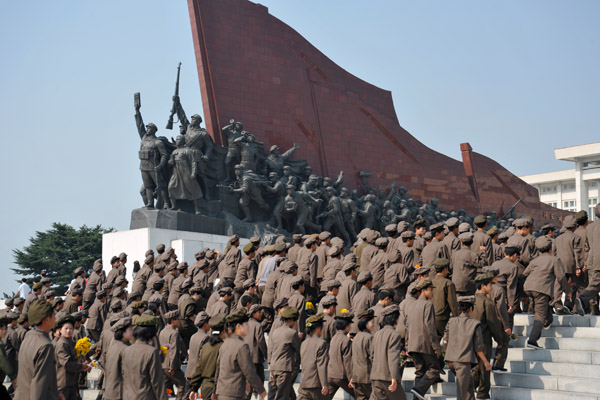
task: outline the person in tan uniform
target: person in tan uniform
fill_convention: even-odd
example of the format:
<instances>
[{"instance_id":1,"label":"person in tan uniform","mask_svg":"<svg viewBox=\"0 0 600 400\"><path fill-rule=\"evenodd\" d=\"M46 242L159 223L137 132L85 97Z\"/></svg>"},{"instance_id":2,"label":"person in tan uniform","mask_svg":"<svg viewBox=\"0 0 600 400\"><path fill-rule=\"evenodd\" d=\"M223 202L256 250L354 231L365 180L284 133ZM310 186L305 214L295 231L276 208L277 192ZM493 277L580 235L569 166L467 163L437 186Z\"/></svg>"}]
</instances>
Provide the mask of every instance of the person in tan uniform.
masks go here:
<instances>
[{"instance_id":1,"label":"person in tan uniform","mask_svg":"<svg viewBox=\"0 0 600 400\"><path fill-rule=\"evenodd\" d=\"M300 350L301 342L299 337L295 328L295 324L299 315L297 307L286 307L281 314L281 318L284 324L271 333L269 338L268 353L268 359L270 372L269 387L269 399L285 400L295 398L293 387L294 380L298 373L300 365Z\"/></svg>"},{"instance_id":2,"label":"person in tan uniform","mask_svg":"<svg viewBox=\"0 0 600 400\"><path fill-rule=\"evenodd\" d=\"M176 309L165 314L167 324L164 329L160 332L159 339L161 346L167 347L168 351L163 360L162 366L167 386L171 385L177 388L177 400L182 400L185 392L187 382L184 374L181 368L181 361L186 357L187 349L179 333L180 320L179 313Z\"/></svg>"},{"instance_id":3,"label":"person in tan uniform","mask_svg":"<svg viewBox=\"0 0 600 400\"><path fill-rule=\"evenodd\" d=\"M487 371L491 371L491 366L484 353L484 349L480 322L469 317L472 315L475 296L462 296L458 298L458 303L461 313L459 316L451 318L446 326L443 339L446 350L445 358L450 368L456 377L456 384L457 398L467 400L475 400L473 382L471 374L471 370L474 365L477 365L478 359L483 363Z\"/></svg>"},{"instance_id":4,"label":"person in tan uniform","mask_svg":"<svg viewBox=\"0 0 600 400\"><path fill-rule=\"evenodd\" d=\"M589 270L588 272L589 282L583 293L576 299L575 306L578 313L594 301L600 290L600 225L598 221L600 220L600 205L595 205L594 212L598 220L595 222L586 226L589 249L586 261L586 266Z\"/></svg>"},{"instance_id":5,"label":"person in tan uniform","mask_svg":"<svg viewBox=\"0 0 600 400\"><path fill-rule=\"evenodd\" d=\"M461 246L460 245L460 241L458 238L459 232L458 234L458 229L460 222L457 217L452 217L445 221L446 228L448 228L448 232L445 236L443 241L446 245L449 251L450 258L454 252L459 250Z\"/></svg>"},{"instance_id":6,"label":"person in tan uniform","mask_svg":"<svg viewBox=\"0 0 600 400\"><path fill-rule=\"evenodd\" d=\"M244 339L247 335L249 330L248 323L249 318L245 309L237 309L226 317L226 325L229 336L223 343L219 350L217 365L215 376L215 385L214 392L218 397L219 400L233 400L244 399L246 396L246 388L248 384L258 393L260 398L265 398L266 394L263 383L257 375L250 355L250 351L248 346Z\"/></svg>"},{"instance_id":7,"label":"person in tan uniform","mask_svg":"<svg viewBox=\"0 0 600 400\"><path fill-rule=\"evenodd\" d=\"M336 333L331 339L329 349L328 378L329 394L330 398L333 398L338 389L341 388L350 395L353 395L353 386L351 382L352 374L352 344L348 336L354 316L351 312L340 313L339 311L335 316L335 325Z\"/></svg>"},{"instance_id":8,"label":"person in tan uniform","mask_svg":"<svg viewBox=\"0 0 600 400\"><path fill-rule=\"evenodd\" d=\"M444 224L440 222L430 226L429 231L431 232L432 238L431 242L424 247L421 253L422 265L431 268L433 272L434 265L433 264L437 258L442 258L451 259L449 249L443 241L445 236L444 231Z\"/></svg>"},{"instance_id":9,"label":"person in tan uniform","mask_svg":"<svg viewBox=\"0 0 600 400\"><path fill-rule=\"evenodd\" d=\"M223 260L219 263L218 271L220 279L224 282L229 281L234 281L236 274L238 266L242 259L242 254L239 249L240 241L239 236L234 234L230 237L229 242L229 248L224 256Z\"/></svg>"},{"instance_id":10,"label":"person in tan uniform","mask_svg":"<svg viewBox=\"0 0 600 400\"><path fill-rule=\"evenodd\" d=\"M344 308L348 310L352 309L352 301L354 297L358 292L359 289L356 280L357 273L356 272L356 264L352 263L345 263L342 269L342 273L344 274L344 279L341 280L341 284L337 298L338 306L340 309Z\"/></svg>"},{"instance_id":11,"label":"person in tan uniform","mask_svg":"<svg viewBox=\"0 0 600 400\"><path fill-rule=\"evenodd\" d=\"M248 314L250 318L248 323L249 327L249 332L244 341L248 344L253 363L255 367L257 374L263 382L265 377L264 370L264 362L268 356L267 345L265 339L264 331L261 323L263 319L263 307L256 304L250 307ZM251 393L249 393L248 400L249 400Z\"/></svg>"},{"instance_id":12,"label":"person in tan uniform","mask_svg":"<svg viewBox=\"0 0 600 400\"><path fill-rule=\"evenodd\" d=\"M327 291L323 297L323 298L327 296L332 296L336 298L336 303L337 301L337 296L338 296L341 285L340 281L336 279L332 279L326 283L326 287ZM324 311L324 307L322 302L320 302L317 312L319 313Z\"/></svg>"},{"instance_id":13,"label":"person in tan uniform","mask_svg":"<svg viewBox=\"0 0 600 400\"><path fill-rule=\"evenodd\" d=\"M257 247L253 243L249 243L243 247L244 256L238 266L235 277L234 284L235 284L234 291L234 304L237 304L244 291L244 282L248 279L255 281L258 268L258 264L256 262L256 253Z\"/></svg>"},{"instance_id":14,"label":"person in tan uniform","mask_svg":"<svg viewBox=\"0 0 600 400\"><path fill-rule=\"evenodd\" d=\"M519 257L520 249L512 246L505 246L503 251L504 255L504 258L493 263L492 267L498 269L498 279L497 284L503 290L507 300L508 312L512 327L512 317L517 309L519 300L517 295L518 275L518 271L516 263Z\"/></svg>"},{"instance_id":15,"label":"person in tan uniform","mask_svg":"<svg viewBox=\"0 0 600 400\"><path fill-rule=\"evenodd\" d=\"M211 400L214 390L216 369L219 350L227 336L225 329L225 315L220 314L211 318L208 322L211 332L201 350L196 365L189 375L190 389L190 393L188 397L191 400L197 400L197 391L201 391L202 398Z\"/></svg>"},{"instance_id":16,"label":"person in tan uniform","mask_svg":"<svg viewBox=\"0 0 600 400\"><path fill-rule=\"evenodd\" d=\"M328 250L327 257L328 255L328 261L323 269L323 277L320 284L320 292L327 292L327 283L335 278L337 274L341 271L343 266L342 259L342 255L343 249L339 247L335 246L331 246Z\"/></svg>"},{"instance_id":17,"label":"person in tan uniform","mask_svg":"<svg viewBox=\"0 0 600 400\"><path fill-rule=\"evenodd\" d=\"M364 239L367 244L362 250L359 258L357 253L356 255L360 260L360 265L357 261L357 265L361 267L365 271L370 271L370 264L372 259L377 252L377 247L374 245L379 236L378 232L369 229L364 235Z\"/></svg>"},{"instance_id":18,"label":"person in tan uniform","mask_svg":"<svg viewBox=\"0 0 600 400\"><path fill-rule=\"evenodd\" d=\"M584 250L580 235L575 235L576 223L572 215L567 215L563 221L563 226L565 230L555 241L555 254L561 261L565 270L566 277L576 288L576 296L581 295L585 289L584 280L584 274L582 270L585 265L585 260L583 256ZM559 290L555 292L554 298L555 308L559 311L563 310L561 299L562 291Z\"/></svg>"},{"instance_id":19,"label":"person in tan uniform","mask_svg":"<svg viewBox=\"0 0 600 400\"><path fill-rule=\"evenodd\" d=\"M402 256L401 262L410 267L414 268L421 263L420 254L418 254L414 247L415 239L415 233L411 231L405 231L400 234L400 238L402 241L402 245L398 248Z\"/></svg>"},{"instance_id":20,"label":"person in tan uniform","mask_svg":"<svg viewBox=\"0 0 600 400\"><path fill-rule=\"evenodd\" d=\"M28 319L32 327L25 337L20 349L18 359L18 385L15 392L15 399L25 399L56 400L63 397L59 393L57 383L55 349L48 333L55 327L55 314L51 304L43 300L38 299L31 302L28 312Z\"/></svg>"},{"instance_id":21,"label":"person in tan uniform","mask_svg":"<svg viewBox=\"0 0 600 400\"><path fill-rule=\"evenodd\" d=\"M352 341L352 376L351 380L354 390L356 400L368 400L371 395L371 385L372 345L372 336L371 332L373 325L373 319L374 315L373 310L366 310L357 315L358 324L358 333Z\"/></svg>"},{"instance_id":22,"label":"person in tan uniform","mask_svg":"<svg viewBox=\"0 0 600 400\"><path fill-rule=\"evenodd\" d=\"M367 310L373 306L375 301L374 294L372 290L372 276L370 272L366 272L362 271L359 275L356 282L360 285L360 289L356 295L352 299L351 310L357 315Z\"/></svg>"},{"instance_id":23,"label":"person in tan uniform","mask_svg":"<svg viewBox=\"0 0 600 400\"><path fill-rule=\"evenodd\" d=\"M510 336L512 332L512 327L508 312L507 301L505 293L501 286L498 284L499 270L497 267L489 266L482 269L482 273L489 273L493 275L492 286L492 290L488 296L494 303L497 312L497 316L501 323L504 335L502 337L502 341L498 343L492 370L495 372L504 372L508 371L504 367L508 353L508 345L510 340Z\"/></svg>"},{"instance_id":24,"label":"person in tan uniform","mask_svg":"<svg viewBox=\"0 0 600 400\"><path fill-rule=\"evenodd\" d=\"M324 268L328 261L327 254L330 248L331 242L331 233L327 231L324 231L319 234L318 238L320 242L315 252L317 257L317 278L319 282L323 280L324 272Z\"/></svg>"},{"instance_id":25,"label":"person in tan uniform","mask_svg":"<svg viewBox=\"0 0 600 400\"><path fill-rule=\"evenodd\" d=\"M124 400L123 364L123 351L130 345L130 341L133 337L132 319L129 317L122 317L110 328L114 334L114 339L109 346L106 356L104 388L104 398L107 400Z\"/></svg>"},{"instance_id":26,"label":"person in tan uniform","mask_svg":"<svg viewBox=\"0 0 600 400\"><path fill-rule=\"evenodd\" d=\"M388 248L388 261L389 263L385 270L384 274L383 285L380 287L385 290L389 290L394 292L394 302L398 304L405 298L407 288L410 283L410 272L413 268L402 262L402 253L398 250L390 251Z\"/></svg>"},{"instance_id":27,"label":"person in tan uniform","mask_svg":"<svg viewBox=\"0 0 600 400\"><path fill-rule=\"evenodd\" d=\"M473 238L473 250L478 254L481 261L484 266L490 266L494 261L494 255L492 242L490 237L486 234L485 228L487 224L487 220L485 216L481 215L474 218L474 224L476 228Z\"/></svg>"},{"instance_id":28,"label":"person in tan uniform","mask_svg":"<svg viewBox=\"0 0 600 400\"><path fill-rule=\"evenodd\" d=\"M82 370L87 372L91 371L91 367L78 362L77 355L75 349L75 344L72 339L74 327L74 318L70 315L66 315L57 320L56 327L60 332L60 337L55 345L56 368L57 384L59 392L66 400L79 400L79 394L78 381L79 375Z\"/></svg>"},{"instance_id":29,"label":"person in tan uniform","mask_svg":"<svg viewBox=\"0 0 600 400\"><path fill-rule=\"evenodd\" d=\"M416 253L415 255L415 259L418 260L418 264L421 264L422 257L422 252L426 244L424 236L427 231L427 222L423 219L417 219L413 224L414 231L415 235L414 240L414 244L413 246Z\"/></svg>"},{"instance_id":30,"label":"person in tan uniform","mask_svg":"<svg viewBox=\"0 0 600 400\"><path fill-rule=\"evenodd\" d=\"M388 238L384 237L380 237L375 241L375 245L377 248L377 252L373 256L370 261L367 271L371 272L373 279L373 287L376 292L381 288L384 283L384 277L386 268L389 262L387 250L388 243Z\"/></svg>"},{"instance_id":31,"label":"person in tan uniform","mask_svg":"<svg viewBox=\"0 0 600 400\"><path fill-rule=\"evenodd\" d=\"M401 338L395 327L397 325L400 313L398 305L390 305L383 310L382 328L373 335L371 347L371 358L372 364L370 376L372 388L371 400L407 400L401 384L402 376L402 371L400 366Z\"/></svg>"},{"instance_id":32,"label":"person in tan uniform","mask_svg":"<svg viewBox=\"0 0 600 400\"><path fill-rule=\"evenodd\" d=\"M552 323L553 319L552 313L549 303L554 294L554 282L558 281L563 291L568 291L568 284L565 275L564 268L560 259L550 254L551 250L552 244L549 238L545 236L540 236L535 241L536 248L540 255L531 261L524 273L525 278L524 289L528 296L533 299L534 315L534 323L527 343L527 347L538 349L542 348L536 343L541 335L543 327L548 326Z\"/></svg>"},{"instance_id":33,"label":"person in tan uniform","mask_svg":"<svg viewBox=\"0 0 600 400\"><path fill-rule=\"evenodd\" d=\"M292 283L292 288L295 290L288 300L288 306L295 307L298 311L298 318L296 322L293 327L297 332L301 340L304 339L305 323L307 318L306 311L306 299L304 296L305 285L304 281L301 276L296 276Z\"/></svg>"},{"instance_id":34,"label":"person in tan uniform","mask_svg":"<svg viewBox=\"0 0 600 400\"><path fill-rule=\"evenodd\" d=\"M432 302L434 306L435 314L435 323L438 336L442 337L444 333L446 325L451 315L455 317L459 315L457 300L456 289L452 281L447 278L450 264L449 260L444 258L437 258L434 263L436 274L431 280L434 286Z\"/></svg>"},{"instance_id":35,"label":"person in tan uniform","mask_svg":"<svg viewBox=\"0 0 600 400\"><path fill-rule=\"evenodd\" d=\"M326 341L321 338L323 332L324 314L321 313L310 317L306 320L306 328L307 338L302 342L300 351L301 357L301 362L302 378L298 392L298 400L327 400L329 392L327 373L327 367L329 359L329 347Z\"/></svg>"}]
</instances>

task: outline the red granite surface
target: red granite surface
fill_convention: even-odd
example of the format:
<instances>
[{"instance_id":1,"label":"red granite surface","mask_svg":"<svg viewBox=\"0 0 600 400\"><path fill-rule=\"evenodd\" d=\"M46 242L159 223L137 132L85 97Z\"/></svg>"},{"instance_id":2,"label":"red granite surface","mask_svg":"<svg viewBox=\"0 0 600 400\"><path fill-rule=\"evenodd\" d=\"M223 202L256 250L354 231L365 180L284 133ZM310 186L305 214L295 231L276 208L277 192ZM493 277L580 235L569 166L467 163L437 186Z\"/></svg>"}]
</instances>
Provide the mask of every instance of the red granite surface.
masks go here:
<instances>
[{"instance_id":1,"label":"red granite surface","mask_svg":"<svg viewBox=\"0 0 600 400\"><path fill-rule=\"evenodd\" d=\"M462 144L464 164L426 147L399 125L390 92L370 84L349 73L328 58L293 29L270 14L265 6L245 0L188 0L196 56L206 125L217 143L226 143L226 138L221 137L220 129L232 118L243 122L245 127L268 147L276 143L284 150L296 143L301 146L296 155L309 161L317 174L334 177L341 170L345 171L345 185L351 188L359 186L358 172L363 169L374 173L369 181L374 187L387 188L393 182L406 187L412 197L425 202L437 196L441 207L448 209L464 208L470 213L506 210L520 198L524 197L516 212L534 215L536 222L551 221L551 213L557 218L565 213L539 203L536 190L487 157L467 150L470 146Z\"/></svg>"}]
</instances>

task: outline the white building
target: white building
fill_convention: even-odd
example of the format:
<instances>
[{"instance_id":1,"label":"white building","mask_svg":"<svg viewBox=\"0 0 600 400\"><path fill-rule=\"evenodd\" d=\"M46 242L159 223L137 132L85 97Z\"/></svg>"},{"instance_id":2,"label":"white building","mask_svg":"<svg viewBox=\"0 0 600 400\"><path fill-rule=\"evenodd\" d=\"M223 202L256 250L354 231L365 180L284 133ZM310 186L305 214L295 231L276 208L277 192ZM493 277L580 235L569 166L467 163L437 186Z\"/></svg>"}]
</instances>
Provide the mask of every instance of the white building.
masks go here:
<instances>
[{"instance_id":1,"label":"white building","mask_svg":"<svg viewBox=\"0 0 600 400\"><path fill-rule=\"evenodd\" d=\"M600 168L600 142L588 144L555 149L555 156L557 160L571 161L575 164L573 169L522 176L520 178L537 189L540 197L540 201L563 210L576 211L587 208L591 220L595 220L593 209L598 202L599 196Z\"/></svg>"}]
</instances>

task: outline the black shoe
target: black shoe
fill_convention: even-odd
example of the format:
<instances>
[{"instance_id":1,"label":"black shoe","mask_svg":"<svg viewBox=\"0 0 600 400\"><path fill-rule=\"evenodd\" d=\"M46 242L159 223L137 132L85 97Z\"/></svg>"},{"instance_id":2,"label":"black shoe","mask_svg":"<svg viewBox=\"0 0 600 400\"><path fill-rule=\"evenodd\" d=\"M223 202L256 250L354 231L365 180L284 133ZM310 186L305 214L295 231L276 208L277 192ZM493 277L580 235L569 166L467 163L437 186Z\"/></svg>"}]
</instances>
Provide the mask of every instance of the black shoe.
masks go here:
<instances>
[{"instance_id":1,"label":"black shoe","mask_svg":"<svg viewBox=\"0 0 600 400\"><path fill-rule=\"evenodd\" d=\"M434 382L434 384L438 383L442 383L444 382L441 378L437 378Z\"/></svg>"},{"instance_id":2,"label":"black shoe","mask_svg":"<svg viewBox=\"0 0 600 400\"><path fill-rule=\"evenodd\" d=\"M492 370L492 372L499 373L503 373L507 372L507 369L505 368L501 368L493 367Z\"/></svg>"},{"instance_id":3,"label":"black shoe","mask_svg":"<svg viewBox=\"0 0 600 400\"><path fill-rule=\"evenodd\" d=\"M425 396L418 390L414 388L410 391L414 396L415 397L420 400L425 400Z\"/></svg>"},{"instance_id":4,"label":"black shoe","mask_svg":"<svg viewBox=\"0 0 600 400\"><path fill-rule=\"evenodd\" d=\"M574 301L575 305L575 310L580 316L584 316L585 314L584 308L581 300L578 296Z\"/></svg>"},{"instance_id":5,"label":"black shoe","mask_svg":"<svg viewBox=\"0 0 600 400\"><path fill-rule=\"evenodd\" d=\"M527 343L527 347L530 348L538 350L543 348L536 343L537 342L532 342L528 341Z\"/></svg>"}]
</instances>

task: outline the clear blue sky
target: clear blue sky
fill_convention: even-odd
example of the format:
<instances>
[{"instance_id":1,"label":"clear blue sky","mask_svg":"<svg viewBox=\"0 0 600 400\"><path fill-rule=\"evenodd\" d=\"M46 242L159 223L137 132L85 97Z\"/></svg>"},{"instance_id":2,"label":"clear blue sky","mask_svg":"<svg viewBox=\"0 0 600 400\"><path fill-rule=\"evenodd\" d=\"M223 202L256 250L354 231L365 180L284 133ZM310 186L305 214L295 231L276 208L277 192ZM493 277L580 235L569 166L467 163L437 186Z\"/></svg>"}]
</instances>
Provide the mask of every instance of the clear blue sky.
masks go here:
<instances>
[{"instance_id":1,"label":"clear blue sky","mask_svg":"<svg viewBox=\"0 0 600 400\"><path fill-rule=\"evenodd\" d=\"M271 13L297 30L335 62L357 76L392 92L400 124L427 146L458 159L460 142L469 141L476 151L493 158L518 175L569 168L568 164L554 160L553 148L599 141L600 103L600 1L375 1L310 0L292 1L263 1ZM188 10L186 1L131 0L123 1L4 1L0 3L0 123L4 148L0 166L4 186L0 204L4 217L0 243L1 292L17 289L9 270L13 260L12 249L24 247L36 230L47 230L54 220L76 226L100 224L120 230L128 229L131 210L141 206L137 152L140 145L133 118L133 92L141 91L144 120L156 122L162 134L168 116L177 62L183 62L181 99L189 114L202 111Z\"/></svg>"}]
</instances>

